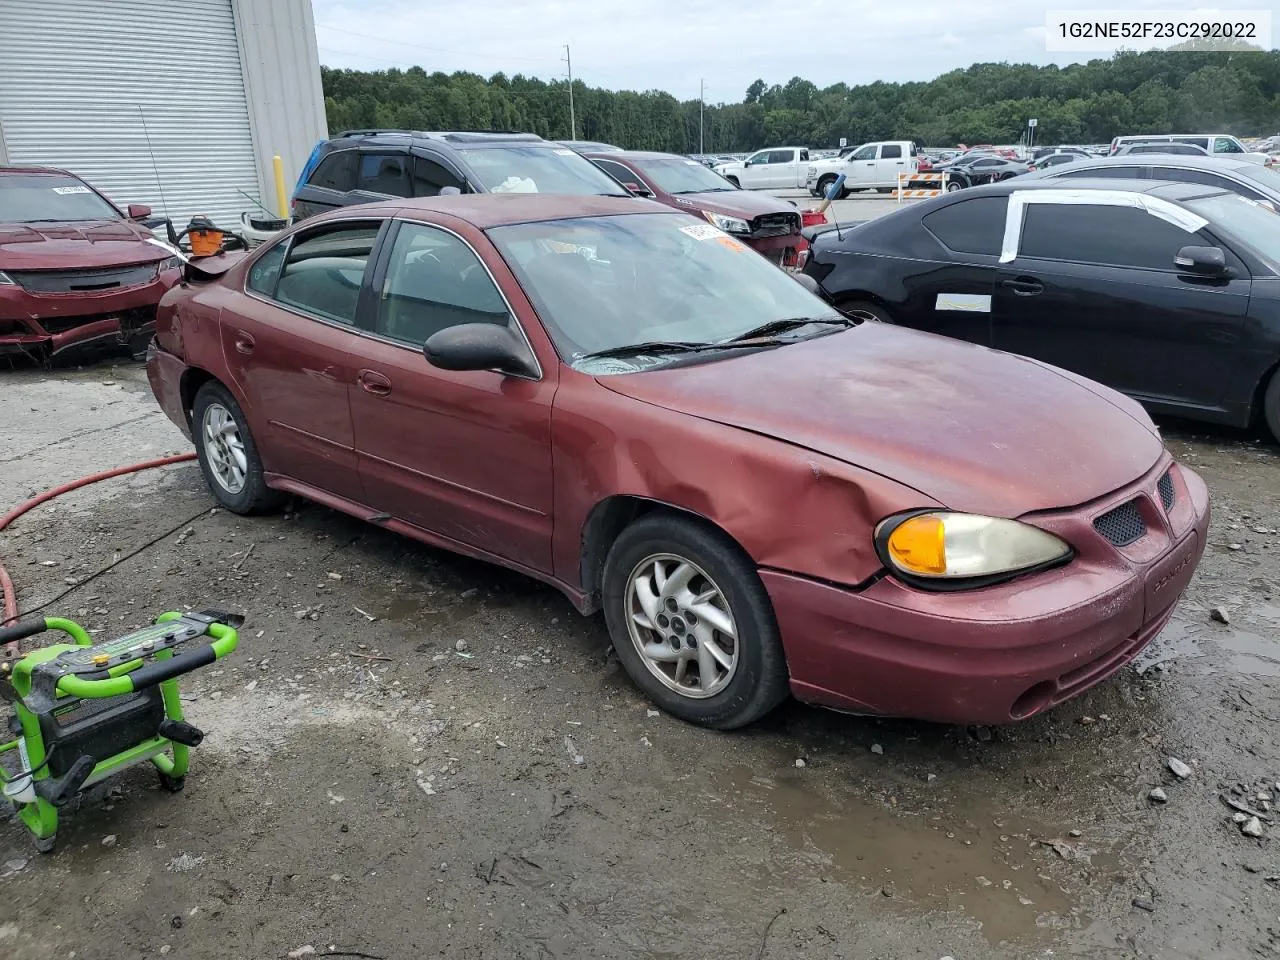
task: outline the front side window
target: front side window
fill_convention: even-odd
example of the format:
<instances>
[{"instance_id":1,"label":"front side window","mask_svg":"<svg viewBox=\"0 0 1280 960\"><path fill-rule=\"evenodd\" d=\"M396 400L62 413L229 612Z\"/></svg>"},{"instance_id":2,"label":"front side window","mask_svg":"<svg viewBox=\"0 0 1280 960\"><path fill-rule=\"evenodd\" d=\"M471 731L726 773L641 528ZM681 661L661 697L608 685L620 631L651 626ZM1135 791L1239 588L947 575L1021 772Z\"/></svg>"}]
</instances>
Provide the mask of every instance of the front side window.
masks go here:
<instances>
[{"instance_id":1,"label":"front side window","mask_svg":"<svg viewBox=\"0 0 1280 960\"><path fill-rule=\"evenodd\" d=\"M281 303L325 319L347 325L355 325L358 302L372 249L380 228L378 223L364 223L356 225L345 225L296 238L283 264L275 289L275 298Z\"/></svg>"},{"instance_id":2,"label":"front side window","mask_svg":"<svg viewBox=\"0 0 1280 960\"><path fill-rule=\"evenodd\" d=\"M877 146L873 144L869 144L860 148L852 155L851 160L873 160L876 158Z\"/></svg>"},{"instance_id":3,"label":"front side window","mask_svg":"<svg viewBox=\"0 0 1280 960\"><path fill-rule=\"evenodd\" d=\"M1004 233L1008 200L1006 196L993 197L979 197L951 204L925 216L921 222L942 244L953 251L993 256L999 256Z\"/></svg>"},{"instance_id":4,"label":"front side window","mask_svg":"<svg viewBox=\"0 0 1280 960\"><path fill-rule=\"evenodd\" d=\"M357 189L400 197L411 197L411 179L409 175L410 157L406 154L376 154L366 153L360 155L360 162Z\"/></svg>"},{"instance_id":5,"label":"front side window","mask_svg":"<svg viewBox=\"0 0 1280 960\"><path fill-rule=\"evenodd\" d=\"M379 303L376 325L377 333L420 349L434 333L452 326L470 323L509 324L511 317L505 301L482 262L470 246L456 236L438 228L412 223L401 224L391 251L387 276Z\"/></svg>"},{"instance_id":6,"label":"front side window","mask_svg":"<svg viewBox=\"0 0 1280 960\"><path fill-rule=\"evenodd\" d=\"M308 183L313 186L345 193L355 188L357 165L357 153L353 149L333 153L320 162L309 178Z\"/></svg>"},{"instance_id":7,"label":"front side window","mask_svg":"<svg viewBox=\"0 0 1280 960\"><path fill-rule=\"evenodd\" d=\"M1228 137L1218 137L1214 139L1213 153L1222 154L1236 153L1237 154L1245 152L1240 145L1234 138Z\"/></svg>"},{"instance_id":8,"label":"front side window","mask_svg":"<svg viewBox=\"0 0 1280 960\"><path fill-rule=\"evenodd\" d=\"M277 243L258 258L250 269L246 281L246 288L269 297L275 297L276 287L289 241L284 240Z\"/></svg>"},{"instance_id":9,"label":"front side window","mask_svg":"<svg viewBox=\"0 0 1280 960\"><path fill-rule=\"evenodd\" d=\"M568 148L531 144L511 145L499 147L472 147L459 149L481 187L493 193L512 192L584 195L629 196L625 189L585 157Z\"/></svg>"},{"instance_id":10,"label":"front side window","mask_svg":"<svg viewBox=\"0 0 1280 960\"><path fill-rule=\"evenodd\" d=\"M1175 254L1184 246L1198 244L1196 235L1136 207L1102 205L1030 203L1026 208L1018 257L1173 271Z\"/></svg>"},{"instance_id":11,"label":"front side window","mask_svg":"<svg viewBox=\"0 0 1280 960\"><path fill-rule=\"evenodd\" d=\"M722 177L695 161L672 157L668 158L648 159L633 161L643 172L663 190L670 194L686 194L737 190L734 186Z\"/></svg>"},{"instance_id":12,"label":"front side window","mask_svg":"<svg viewBox=\"0 0 1280 960\"><path fill-rule=\"evenodd\" d=\"M1215 229L1221 228L1230 233L1241 245L1251 249L1266 261L1273 271L1280 274L1280 216L1270 209L1234 194L1220 194L1187 202L1187 207L1212 222Z\"/></svg>"},{"instance_id":13,"label":"front side window","mask_svg":"<svg viewBox=\"0 0 1280 960\"><path fill-rule=\"evenodd\" d=\"M644 187L642 180L636 173L624 165L616 161L593 158L592 162L625 186L631 184L637 187Z\"/></svg>"},{"instance_id":14,"label":"front side window","mask_svg":"<svg viewBox=\"0 0 1280 960\"><path fill-rule=\"evenodd\" d=\"M413 197L437 196L444 187L453 187L463 191L466 184L440 163L423 157L414 157L412 161L413 165Z\"/></svg>"},{"instance_id":15,"label":"front side window","mask_svg":"<svg viewBox=\"0 0 1280 960\"><path fill-rule=\"evenodd\" d=\"M120 213L101 196L79 179L63 174L0 174L0 223L78 222L96 220L120 219Z\"/></svg>"},{"instance_id":16,"label":"front side window","mask_svg":"<svg viewBox=\"0 0 1280 960\"><path fill-rule=\"evenodd\" d=\"M594 374L626 373L679 360L692 362L724 353L670 354L646 359L590 358L585 355L661 340L707 344L740 335L767 322L800 317L832 317L832 309L747 246L692 216L673 214L634 214L519 224L492 228L487 232L529 296L562 358L576 367ZM824 332L841 328L832 326L816 328Z\"/></svg>"},{"instance_id":17,"label":"front side window","mask_svg":"<svg viewBox=\"0 0 1280 960\"><path fill-rule=\"evenodd\" d=\"M770 151L767 150L758 152L747 159L746 163L753 165L769 164Z\"/></svg>"},{"instance_id":18,"label":"front side window","mask_svg":"<svg viewBox=\"0 0 1280 960\"><path fill-rule=\"evenodd\" d=\"M896 159L902 157L902 149L900 145L894 144L888 144L881 147L881 159Z\"/></svg>"},{"instance_id":19,"label":"front side window","mask_svg":"<svg viewBox=\"0 0 1280 960\"><path fill-rule=\"evenodd\" d=\"M1155 167L1153 171L1154 179L1181 182L1190 182L1232 191L1255 201L1270 202L1261 194L1225 177L1205 170L1162 167Z\"/></svg>"}]
</instances>

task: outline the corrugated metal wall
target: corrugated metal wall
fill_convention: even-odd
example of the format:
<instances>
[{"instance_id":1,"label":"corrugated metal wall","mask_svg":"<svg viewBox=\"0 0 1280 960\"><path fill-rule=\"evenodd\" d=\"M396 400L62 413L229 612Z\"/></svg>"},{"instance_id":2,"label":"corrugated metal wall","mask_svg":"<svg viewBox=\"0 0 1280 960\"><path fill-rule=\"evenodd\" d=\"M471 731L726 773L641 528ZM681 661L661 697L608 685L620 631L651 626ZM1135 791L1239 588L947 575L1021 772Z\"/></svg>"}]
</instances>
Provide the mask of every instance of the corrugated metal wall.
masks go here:
<instances>
[{"instance_id":1,"label":"corrugated metal wall","mask_svg":"<svg viewBox=\"0 0 1280 960\"><path fill-rule=\"evenodd\" d=\"M238 222L240 211L255 207L240 191L275 209L271 156L278 153L284 158L288 189L325 126L314 26L309 0L0 0L0 139L8 164L50 164L72 169L119 203L144 202L183 225L196 212L226 223Z\"/></svg>"},{"instance_id":2,"label":"corrugated metal wall","mask_svg":"<svg viewBox=\"0 0 1280 960\"><path fill-rule=\"evenodd\" d=\"M275 210L272 155L281 155L289 194L316 142L328 136L311 0L233 0L246 86L249 93L249 111L264 202Z\"/></svg>"}]
</instances>

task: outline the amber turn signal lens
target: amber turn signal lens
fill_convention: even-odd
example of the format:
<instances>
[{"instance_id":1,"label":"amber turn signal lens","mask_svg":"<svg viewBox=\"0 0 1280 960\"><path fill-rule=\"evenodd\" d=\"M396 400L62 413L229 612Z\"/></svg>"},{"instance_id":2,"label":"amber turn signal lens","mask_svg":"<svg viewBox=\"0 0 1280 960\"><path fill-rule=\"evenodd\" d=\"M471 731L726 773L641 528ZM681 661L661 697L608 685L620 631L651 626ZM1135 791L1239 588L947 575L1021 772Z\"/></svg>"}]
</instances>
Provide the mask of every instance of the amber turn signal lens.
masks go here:
<instances>
[{"instance_id":1,"label":"amber turn signal lens","mask_svg":"<svg viewBox=\"0 0 1280 960\"><path fill-rule=\"evenodd\" d=\"M945 542L945 525L940 517L933 515L922 515L906 519L893 531L888 540L888 548L895 564L906 571L924 574L944 574L947 570Z\"/></svg>"}]
</instances>

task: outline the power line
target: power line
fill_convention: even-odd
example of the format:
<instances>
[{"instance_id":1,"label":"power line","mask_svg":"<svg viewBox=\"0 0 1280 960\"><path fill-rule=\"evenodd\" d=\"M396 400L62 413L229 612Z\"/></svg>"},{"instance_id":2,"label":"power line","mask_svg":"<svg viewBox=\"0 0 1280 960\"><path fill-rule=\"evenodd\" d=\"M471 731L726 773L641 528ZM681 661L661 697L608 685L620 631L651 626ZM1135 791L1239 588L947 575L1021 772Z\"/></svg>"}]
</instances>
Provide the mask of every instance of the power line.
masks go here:
<instances>
[{"instance_id":1,"label":"power line","mask_svg":"<svg viewBox=\"0 0 1280 960\"><path fill-rule=\"evenodd\" d=\"M436 47L390 38L372 35L324 24L316 24L318 28L376 41L393 44L440 53L445 53L458 56L465 56L503 60L514 60L541 63L550 63L549 58L533 58L524 56L491 54Z\"/></svg>"}]
</instances>

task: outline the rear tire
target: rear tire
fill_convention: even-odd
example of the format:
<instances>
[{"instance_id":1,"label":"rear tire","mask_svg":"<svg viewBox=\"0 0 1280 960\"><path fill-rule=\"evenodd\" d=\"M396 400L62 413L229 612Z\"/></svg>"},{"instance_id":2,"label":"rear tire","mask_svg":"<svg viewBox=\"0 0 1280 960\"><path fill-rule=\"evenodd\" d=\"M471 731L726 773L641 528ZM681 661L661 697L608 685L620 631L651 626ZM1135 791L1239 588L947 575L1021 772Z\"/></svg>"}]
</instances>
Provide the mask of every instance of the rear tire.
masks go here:
<instances>
[{"instance_id":1,"label":"rear tire","mask_svg":"<svg viewBox=\"0 0 1280 960\"><path fill-rule=\"evenodd\" d=\"M685 516L663 512L647 515L624 529L609 551L603 577L603 606L614 649L632 681L666 712L691 723L722 730L739 728L765 715L789 695L789 675L773 607L752 560L724 533Z\"/></svg>"},{"instance_id":2,"label":"rear tire","mask_svg":"<svg viewBox=\"0 0 1280 960\"><path fill-rule=\"evenodd\" d=\"M839 304L838 308L843 315L853 317L863 314L862 319L869 318L882 323L894 325L896 322L888 311L879 305L866 301L851 301Z\"/></svg>"},{"instance_id":3,"label":"rear tire","mask_svg":"<svg viewBox=\"0 0 1280 960\"><path fill-rule=\"evenodd\" d=\"M1273 439L1280 441L1280 368L1272 374L1263 397L1263 413L1266 425Z\"/></svg>"},{"instance_id":4,"label":"rear tire","mask_svg":"<svg viewBox=\"0 0 1280 960\"><path fill-rule=\"evenodd\" d=\"M200 466L209 487L216 500L229 511L244 515L266 512L277 507L283 497L266 486L264 468L245 416L232 394L222 384L209 380L199 388L193 403L192 430Z\"/></svg>"},{"instance_id":5,"label":"rear tire","mask_svg":"<svg viewBox=\"0 0 1280 960\"><path fill-rule=\"evenodd\" d=\"M963 189L964 185L962 182L956 179L948 179L946 183L946 192L955 192Z\"/></svg>"}]
</instances>

